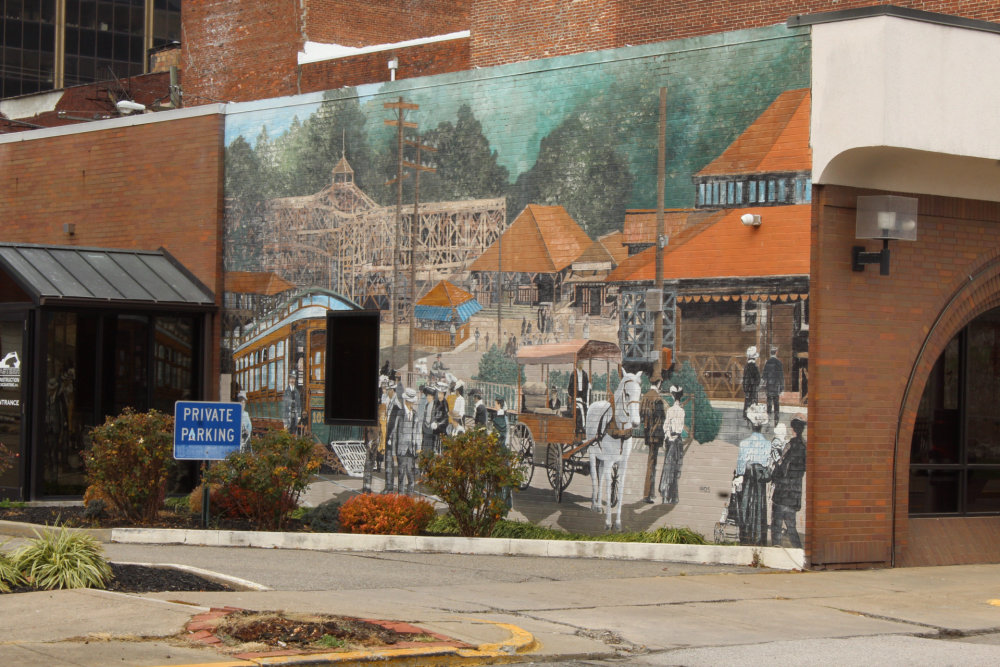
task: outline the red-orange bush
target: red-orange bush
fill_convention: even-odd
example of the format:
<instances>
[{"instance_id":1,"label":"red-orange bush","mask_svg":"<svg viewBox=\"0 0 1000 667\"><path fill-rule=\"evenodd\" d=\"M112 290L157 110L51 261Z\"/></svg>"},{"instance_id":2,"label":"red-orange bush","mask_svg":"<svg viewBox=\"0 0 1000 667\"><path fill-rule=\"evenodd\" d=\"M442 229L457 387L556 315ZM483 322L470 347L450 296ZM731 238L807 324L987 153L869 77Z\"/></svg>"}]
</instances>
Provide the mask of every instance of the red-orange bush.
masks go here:
<instances>
[{"instance_id":1,"label":"red-orange bush","mask_svg":"<svg viewBox=\"0 0 1000 667\"><path fill-rule=\"evenodd\" d=\"M402 494L361 494L353 497L346 501L340 509L339 518L340 530L346 533L416 535L421 533L435 516L433 506L426 500L413 498Z\"/></svg>"}]
</instances>

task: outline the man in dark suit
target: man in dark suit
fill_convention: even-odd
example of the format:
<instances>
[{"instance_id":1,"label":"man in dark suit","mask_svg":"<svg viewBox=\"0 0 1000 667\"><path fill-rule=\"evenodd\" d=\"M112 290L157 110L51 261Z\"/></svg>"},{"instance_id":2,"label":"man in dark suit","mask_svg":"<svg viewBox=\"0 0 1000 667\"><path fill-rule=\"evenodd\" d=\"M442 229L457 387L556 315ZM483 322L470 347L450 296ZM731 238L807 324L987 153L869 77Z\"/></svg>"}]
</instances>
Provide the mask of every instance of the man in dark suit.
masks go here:
<instances>
[{"instance_id":1,"label":"man in dark suit","mask_svg":"<svg viewBox=\"0 0 1000 667\"><path fill-rule=\"evenodd\" d=\"M572 372L567 389L571 405L576 404L576 426L577 430L582 432L586 423L586 412L589 406L590 390L589 377L587 373L583 368L583 362L578 360L576 369Z\"/></svg>"},{"instance_id":2,"label":"man in dark suit","mask_svg":"<svg viewBox=\"0 0 1000 667\"><path fill-rule=\"evenodd\" d=\"M801 412L792 417L790 424L795 435L786 445L771 474L773 486L771 516L771 546L784 546L785 537L792 548L801 548L801 541L795 525L796 514L801 508L802 482L806 466L806 443L802 436L806 423L806 417Z\"/></svg>"}]
</instances>

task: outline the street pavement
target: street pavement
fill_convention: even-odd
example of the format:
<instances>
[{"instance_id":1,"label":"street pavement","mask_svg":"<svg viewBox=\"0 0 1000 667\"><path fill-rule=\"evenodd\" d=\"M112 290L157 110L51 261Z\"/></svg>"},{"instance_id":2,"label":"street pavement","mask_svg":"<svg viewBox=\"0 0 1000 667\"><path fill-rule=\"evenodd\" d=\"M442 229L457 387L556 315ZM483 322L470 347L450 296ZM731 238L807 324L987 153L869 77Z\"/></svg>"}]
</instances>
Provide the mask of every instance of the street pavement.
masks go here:
<instances>
[{"instance_id":1,"label":"street pavement","mask_svg":"<svg viewBox=\"0 0 1000 667\"><path fill-rule=\"evenodd\" d=\"M536 664L589 665L845 664L880 665L1000 664L1000 565L829 572L778 572L761 569L657 562L442 554L305 552L296 550L119 544L105 544L108 555L114 561L184 564L262 584L272 590L215 593L179 592L127 596L99 591L59 591L0 596L0 665L148 665L221 663L229 658L213 649L194 646L183 639L183 627L190 618L211 607L318 612L403 621L479 646L508 641L515 627L535 638L525 653L509 657Z\"/></svg>"}]
</instances>

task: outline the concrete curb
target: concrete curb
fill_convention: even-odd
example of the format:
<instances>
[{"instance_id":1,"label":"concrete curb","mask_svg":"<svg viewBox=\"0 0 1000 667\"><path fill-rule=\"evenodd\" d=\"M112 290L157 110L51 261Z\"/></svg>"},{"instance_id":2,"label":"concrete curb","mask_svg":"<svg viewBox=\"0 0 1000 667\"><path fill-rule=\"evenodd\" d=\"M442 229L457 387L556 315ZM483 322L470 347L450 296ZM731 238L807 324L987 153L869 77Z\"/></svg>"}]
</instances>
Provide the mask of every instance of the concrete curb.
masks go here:
<instances>
[{"instance_id":1,"label":"concrete curb","mask_svg":"<svg viewBox=\"0 0 1000 667\"><path fill-rule=\"evenodd\" d=\"M41 534L62 530L63 526L53 526L0 520L0 535L9 537L28 538L34 538ZM107 542L112 541L112 529L64 528L73 533L81 532L90 535L95 539L101 542Z\"/></svg>"},{"instance_id":2,"label":"concrete curb","mask_svg":"<svg viewBox=\"0 0 1000 667\"><path fill-rule=\"evenodd\" d=\"M115 528L111 530L110 542L133 544L178 544L199 546L313 550L317 551L434 553L637 560L746 566L751 565L782 570L800 570L805 568L804 550L771 547L691 545L485 538L365 535L336 533L293 533L242 531L139 528Z\"/></svg>"},{"instance_id":3,"label":"concrete curb","mask_svg":"<svg viewBox=\"0 0 1000 667\"><path fill-rule=\"evenodd\" d=\"M214 582L224 584L236 590L249 591L269 591L271 588L252 581L188 565L167 563L151 563L120 561L111 561L119 565L133 565L152 568L175 570L190 573Z\"/></svg>"}]
</instances>

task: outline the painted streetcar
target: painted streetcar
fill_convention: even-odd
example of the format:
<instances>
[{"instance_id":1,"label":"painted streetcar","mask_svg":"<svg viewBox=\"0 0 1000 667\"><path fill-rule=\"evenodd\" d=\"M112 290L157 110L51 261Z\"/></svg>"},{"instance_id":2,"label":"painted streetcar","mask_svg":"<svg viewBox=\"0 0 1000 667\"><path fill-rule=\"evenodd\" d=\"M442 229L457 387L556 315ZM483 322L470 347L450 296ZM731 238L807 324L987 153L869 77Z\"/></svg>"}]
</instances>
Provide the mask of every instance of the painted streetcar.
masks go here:
<instances>
[{"instance_id":1,"label":"painted streetcar","mask_svg":"<svg viewBox=\"0 0 1000 667\"><path fill-rule=\"evenodd\" d=\"M261 427L282 428L287 426L288 412L286 404L294 404L292 429L303 434L312 434L319 442L328 443L332 440L357 438L357 434L349 427L331 427L323 424L325 379L324 374L326 335L326 312L333 310L354 310L359 307L350 299L328 290L314 288L296 294L276 309L249 323L237 336L234 354L234 374L241 390L247 393L247 408L256 429ZM286 401L286 391L290 385L296 396L290 401Z\"/></svg>"}]
</instances>

